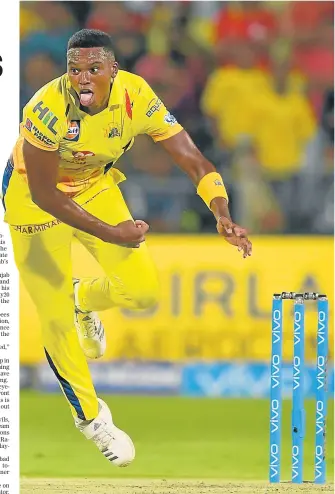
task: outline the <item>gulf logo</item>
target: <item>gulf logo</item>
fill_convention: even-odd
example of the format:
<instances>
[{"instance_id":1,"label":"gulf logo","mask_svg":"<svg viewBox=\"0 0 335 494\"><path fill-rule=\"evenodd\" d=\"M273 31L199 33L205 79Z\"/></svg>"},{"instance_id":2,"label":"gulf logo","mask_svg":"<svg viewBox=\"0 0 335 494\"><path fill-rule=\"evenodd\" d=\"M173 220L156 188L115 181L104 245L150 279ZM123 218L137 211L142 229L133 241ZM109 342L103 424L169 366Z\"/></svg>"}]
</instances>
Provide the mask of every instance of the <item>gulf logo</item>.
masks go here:
<instances>
[{"instance_id":1,"label":"gulf logo","mask_svg":"<svg viewBox=\"0 0 335 494\"><path fill-rule=\"evenodd\" d=\"M69 125L69 127L67 131L67 133L64 138L65 139L70 141L75 142L79 140L80 128L80 121L74 120L72 120Z\"/></svg>"}]
</instances>

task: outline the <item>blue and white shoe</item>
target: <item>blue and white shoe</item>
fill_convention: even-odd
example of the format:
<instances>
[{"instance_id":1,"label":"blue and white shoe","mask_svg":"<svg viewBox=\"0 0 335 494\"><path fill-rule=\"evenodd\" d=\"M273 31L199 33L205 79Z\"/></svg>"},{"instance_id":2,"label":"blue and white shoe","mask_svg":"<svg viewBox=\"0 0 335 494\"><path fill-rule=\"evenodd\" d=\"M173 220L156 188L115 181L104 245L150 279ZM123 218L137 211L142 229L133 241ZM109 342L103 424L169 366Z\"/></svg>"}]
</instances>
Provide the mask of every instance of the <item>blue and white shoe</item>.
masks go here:
<instances>
[{"instance_id":1,"label":"blue and white shoe","mask_svg":"<svg viewBox=\"0 0 335 494\"><path fill-rule=\"evenodd\" d=\"M86 357L92 359L98 359L105 353L106 347L106 338L104 328L101 321L96 312L90 311L84 311L80 310L78 300L78 291L80 280L73 279L75 307L75 316L74 321L81 347Z\"/></svg>"}]
</instances>

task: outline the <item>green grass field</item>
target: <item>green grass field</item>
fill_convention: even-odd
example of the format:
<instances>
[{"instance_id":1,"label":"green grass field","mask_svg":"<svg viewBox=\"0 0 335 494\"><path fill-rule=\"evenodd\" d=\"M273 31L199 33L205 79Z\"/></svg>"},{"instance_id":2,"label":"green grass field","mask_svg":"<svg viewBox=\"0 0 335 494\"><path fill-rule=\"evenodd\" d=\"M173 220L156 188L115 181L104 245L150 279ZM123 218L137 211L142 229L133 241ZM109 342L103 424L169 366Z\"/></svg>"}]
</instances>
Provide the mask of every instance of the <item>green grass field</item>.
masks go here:
<instances>
[{"instance_id":1,"label":"green grass field","mask_svg":"<svg viewBox=\"0 0 335 494\"><path fill-rule=\"evenodd\" d=\"M115 423L130 434L136 446L136 458L132 465L123 469L114 468L102 456L93 444L88 441L75 429L69 409L62 395L49 395L23 391L21 395L21 476L37 478L103 478L144 479L217 479L244 482L267 481L269 457L269 400L198 399L169 397L102 396L112 409ZM313 480L315 403L307 400L306 404L307 420L307 431L305 443L305 461L304 476L306 480ZM291 459L290 402L285 401L283 408L284 419L283 423L282 480L289 480ZM329 403L327 440L328 466L328 480L332 482L334 469L333 418L333 403ZM44 489L22 492L50 492ZM73 489L65 492L78 492ZM162 492L156 489L152 492Z\"/></svg>"}]
</instances>

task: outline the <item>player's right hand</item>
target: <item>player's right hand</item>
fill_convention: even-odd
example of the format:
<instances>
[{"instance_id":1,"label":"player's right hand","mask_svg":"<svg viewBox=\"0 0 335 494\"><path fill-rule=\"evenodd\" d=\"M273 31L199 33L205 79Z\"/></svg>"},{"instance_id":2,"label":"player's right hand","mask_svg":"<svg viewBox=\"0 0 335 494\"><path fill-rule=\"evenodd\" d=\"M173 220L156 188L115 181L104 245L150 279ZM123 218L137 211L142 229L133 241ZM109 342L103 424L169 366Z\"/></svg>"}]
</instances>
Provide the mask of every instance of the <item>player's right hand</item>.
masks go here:
<instances>
[{"instance_id":1,"label":"player's right hand","mask_svg":"<svg viewBox=\"0 0 335 494\"><path fill-rule=\"evenodd\" d=\"M149 225L145 222L141 220L135 220L135 222L128 220L117 224L113 230L113 238L110 242L124 247L131 248L139 248L140 244L145 240L145 235L149 228Z\"/></svg>"}]
</instances>

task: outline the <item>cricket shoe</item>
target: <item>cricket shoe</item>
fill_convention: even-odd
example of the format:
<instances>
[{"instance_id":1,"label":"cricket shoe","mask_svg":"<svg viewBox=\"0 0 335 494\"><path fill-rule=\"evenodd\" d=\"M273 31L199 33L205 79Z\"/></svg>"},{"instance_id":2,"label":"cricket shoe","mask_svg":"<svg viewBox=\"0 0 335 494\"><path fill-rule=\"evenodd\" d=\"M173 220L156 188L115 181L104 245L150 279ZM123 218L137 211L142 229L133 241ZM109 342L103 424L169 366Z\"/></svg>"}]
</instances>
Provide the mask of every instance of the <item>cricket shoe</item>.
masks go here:
<instances>
[{"instance_id":1,"label":"cricket shoe","mask_svg":"<svg viewBox=\"0 0 335 494\"><path fill-rule=\"evenodd\" d=\"M126 433L115 426L112 419L112 415L106 403L102 400L98 398L99 406L99 412L97 417L89 423L75 417L75 425L84 435L88 439L93 441L105 457L111 462L117 466L122 467L128 466L135 458L135 448L131 439Z\"/></svg>"},{"instance_id":2,"label":"cricket shoe","mask_svg":"<svg viewBox=\"0 0 335 494\"><path fill-rule=\"evenodd\" d=\"M74 320L79 339L80 345L86 357L92 359L97 359L104 355L106 348L106 338L103 325L96 312L90 311L82 311L79 307L78 296L79 280L74 278L73 282L74 290L75 312L75 316Z\"/></svg>"}]
</instances>

